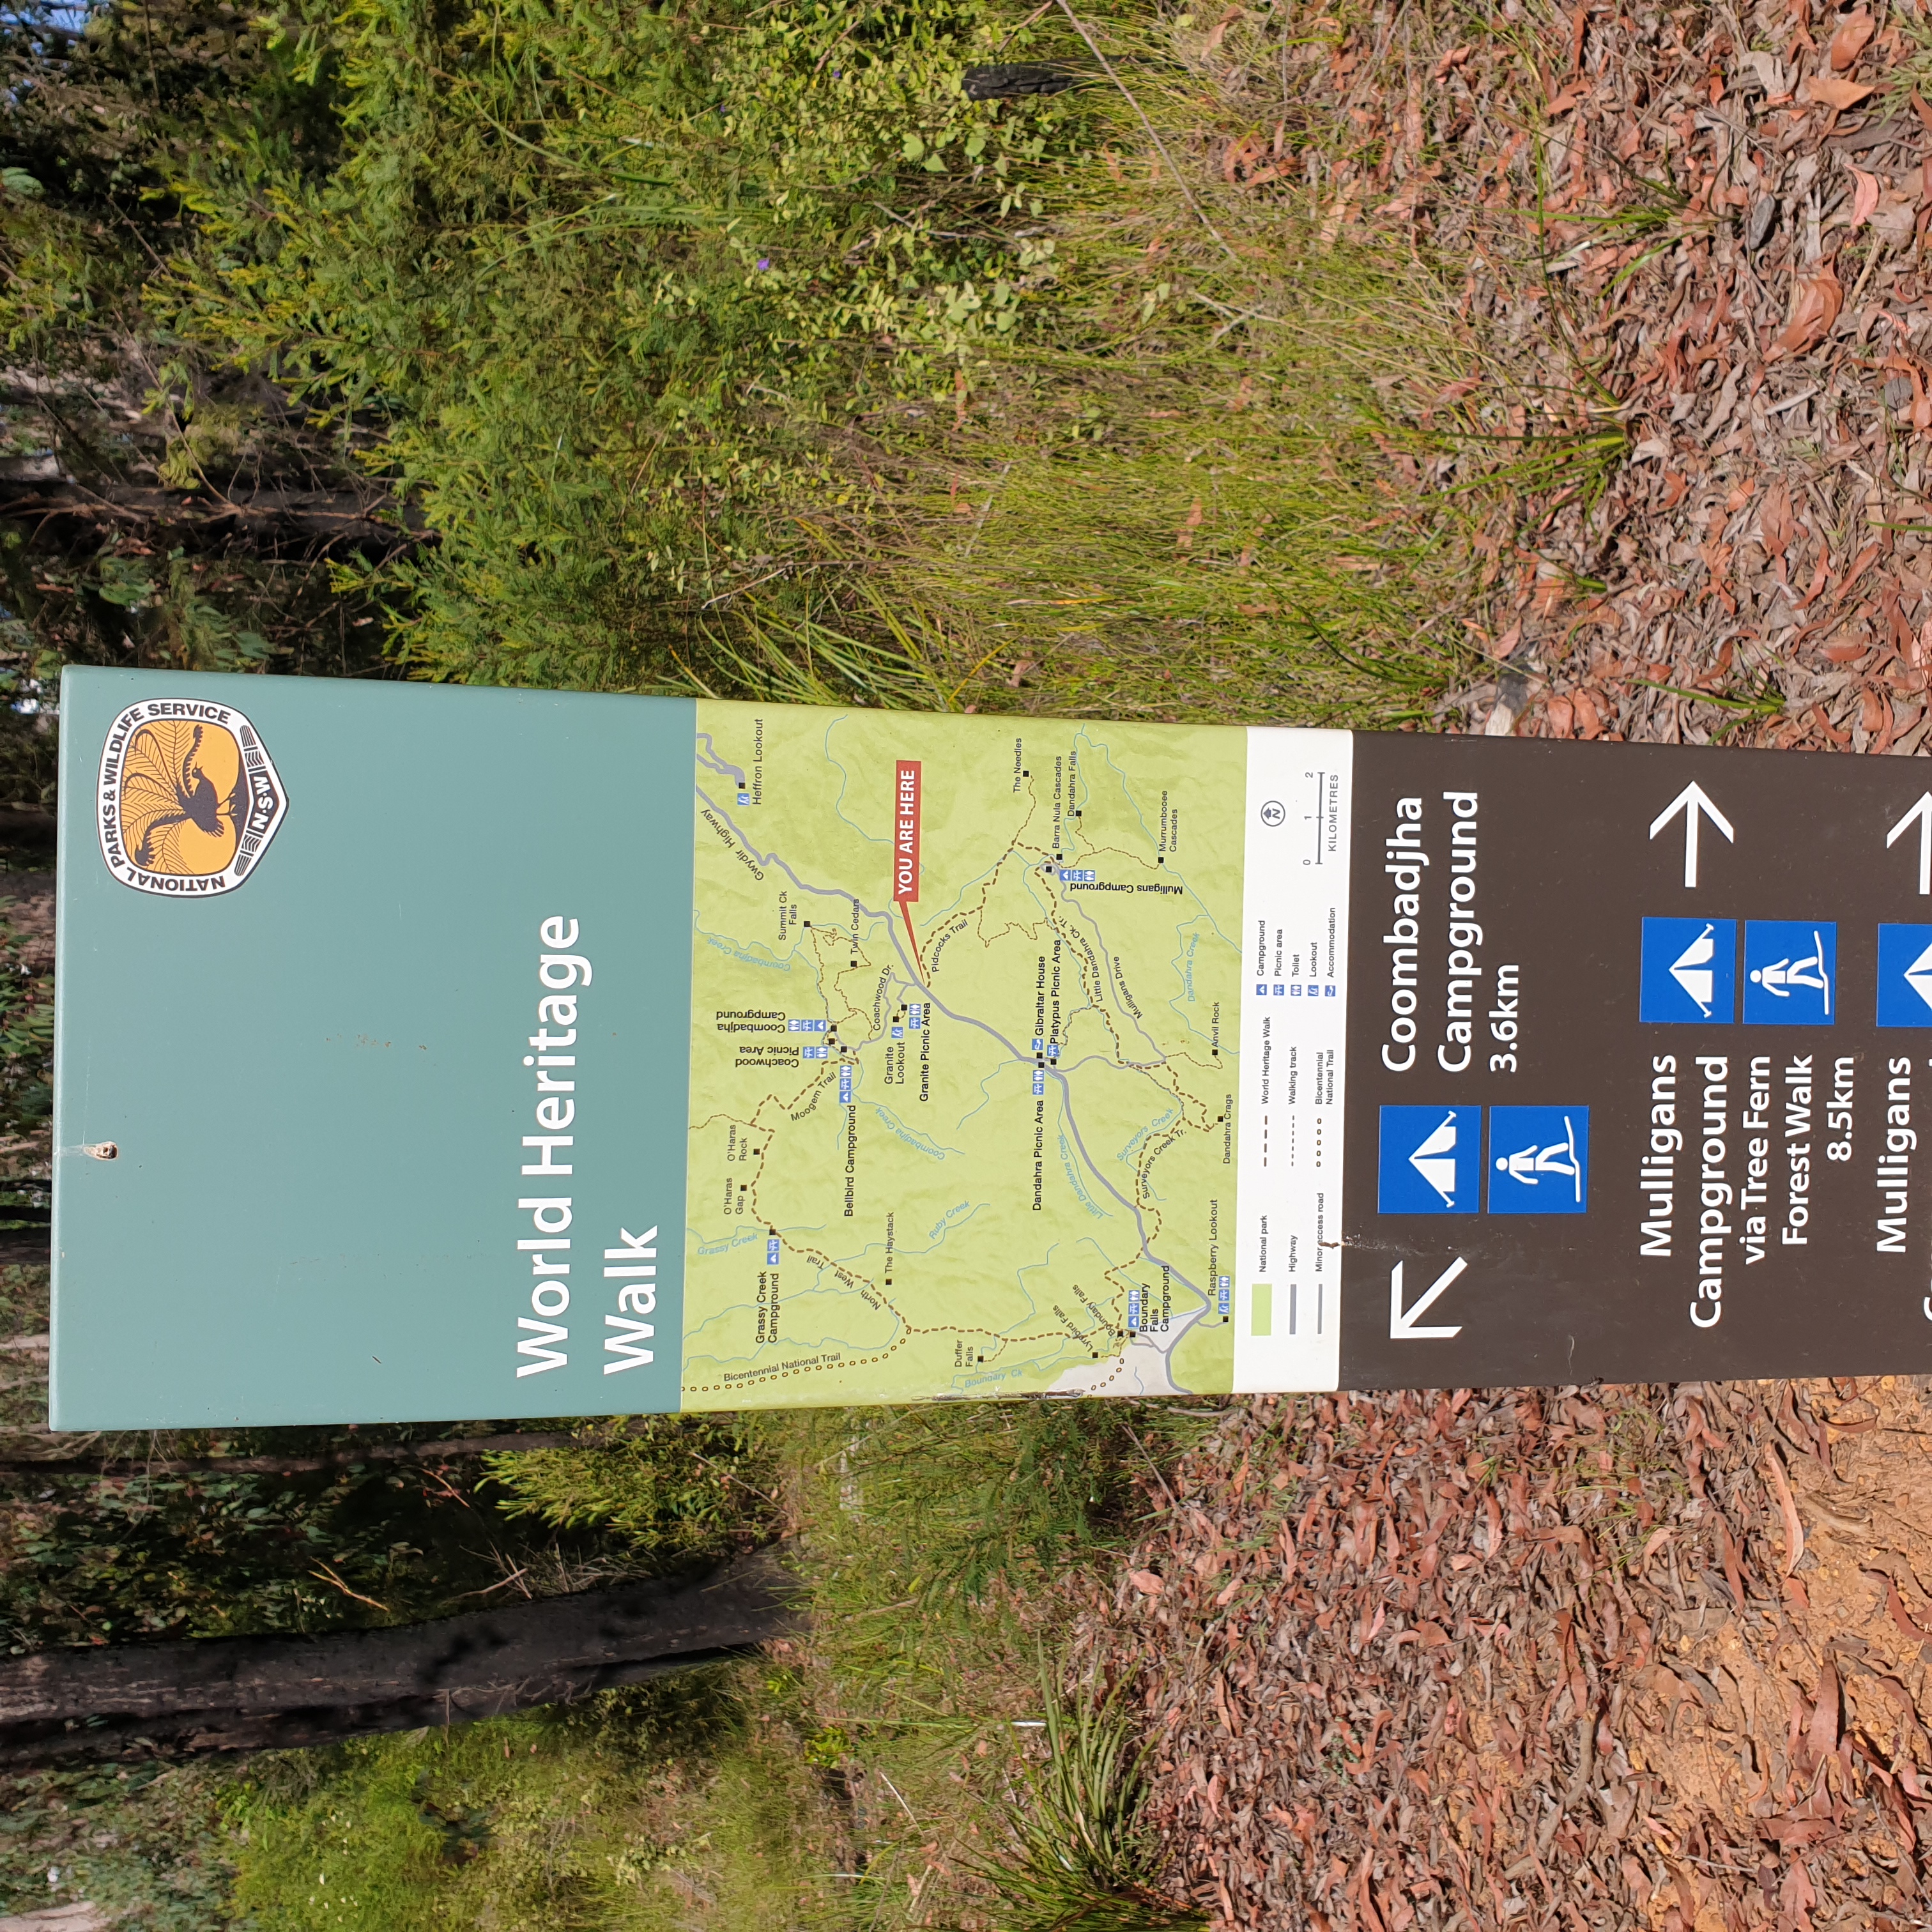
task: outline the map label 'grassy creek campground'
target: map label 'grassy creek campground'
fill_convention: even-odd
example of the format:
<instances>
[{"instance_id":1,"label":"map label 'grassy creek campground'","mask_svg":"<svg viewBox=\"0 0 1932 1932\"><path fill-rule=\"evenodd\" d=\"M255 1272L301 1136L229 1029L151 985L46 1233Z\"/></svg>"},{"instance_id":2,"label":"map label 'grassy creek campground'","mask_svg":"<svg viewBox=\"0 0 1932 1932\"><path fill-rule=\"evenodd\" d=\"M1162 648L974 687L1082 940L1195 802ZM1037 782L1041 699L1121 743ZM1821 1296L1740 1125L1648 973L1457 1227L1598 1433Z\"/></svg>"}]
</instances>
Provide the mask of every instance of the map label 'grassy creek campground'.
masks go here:
<instances>
[{"instance_id":1,"label":"map label 'grassy creek campground'","mask_svg":"<svg viewBox=\"0 0 1932 1932\"><path fill-rule=\"evenodd\" d=\"M52 1412L62 1429L416 1419L1004 1396L1755 1376L1932 1366L1931 1234L1916 1120L1932 1118L1932 808L1904 763L1334 732L952 716L447 687L77 670L64 682Z\"/></svg>"}]
</instances>

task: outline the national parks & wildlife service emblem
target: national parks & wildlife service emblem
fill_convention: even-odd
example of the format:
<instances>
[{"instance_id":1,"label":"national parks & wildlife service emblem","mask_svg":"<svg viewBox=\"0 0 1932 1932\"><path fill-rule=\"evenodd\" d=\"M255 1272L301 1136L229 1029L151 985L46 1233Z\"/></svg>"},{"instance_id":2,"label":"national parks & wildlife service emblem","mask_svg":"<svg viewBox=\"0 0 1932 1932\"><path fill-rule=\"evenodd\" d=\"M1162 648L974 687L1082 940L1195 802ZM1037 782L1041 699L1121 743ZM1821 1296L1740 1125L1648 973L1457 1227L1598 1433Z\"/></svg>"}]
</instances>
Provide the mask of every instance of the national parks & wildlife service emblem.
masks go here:
<instances>
[{"instance_id":1,"label":"national parks & wildlife service emblem","mask_svg":"<svg viewBox=\"0 0 1932 1932\"><path fill-rule=\"evenodd\" d=\"M96 815L104 859L113 876L137 890L186 897L214 896L238 886L260 860L286 814L286 794L260 733L234 706L206 700L158 700L130 705L116 718L106 737L100 770Z\"/></svg>"}]
</instances>

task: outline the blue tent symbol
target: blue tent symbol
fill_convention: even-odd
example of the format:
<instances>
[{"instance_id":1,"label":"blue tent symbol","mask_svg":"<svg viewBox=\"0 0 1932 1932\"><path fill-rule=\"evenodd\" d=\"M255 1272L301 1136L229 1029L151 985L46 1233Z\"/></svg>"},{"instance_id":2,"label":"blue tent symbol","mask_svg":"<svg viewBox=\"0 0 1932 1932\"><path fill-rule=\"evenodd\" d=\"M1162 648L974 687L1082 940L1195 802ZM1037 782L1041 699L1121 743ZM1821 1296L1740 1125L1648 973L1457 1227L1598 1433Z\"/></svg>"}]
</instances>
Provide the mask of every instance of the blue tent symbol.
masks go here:
<instances>
[{"instance_id":1,"label":"blue tent symbol","mask_svg":"<svg viewBox=\"0 0 1932 1932\"><path fill-rule=\"evenodd\" d=\"M1688 918L1645 918L1642 922L1639 1018L1646 1023L1731 1024L1736 1012L1736 922Z\"/></svg>"},{"instance_id":2,"label":"blue tent symbol","mask_svg":"<svg viewBox=\"0 0 1932 1932\"><path fill-rule=\"evenodd\" d=\"M1384 1107L1381 1109L1378 1208L1384 1214L1474 1214L1478 1210L1480 1109L1438 1106Z\"/></svg>"},{"instance_id":3,"label":"blue tent symbol","mask_svg":"<svg viewBox=\"0 0 1932 1932\"><path fill-rule=\"evenodd\" d=\"M1882 1028L1932 1028L1932 924L1881 924L1878 928L1878 975L1877 1024Z\"/></svg>"}]
</instances>

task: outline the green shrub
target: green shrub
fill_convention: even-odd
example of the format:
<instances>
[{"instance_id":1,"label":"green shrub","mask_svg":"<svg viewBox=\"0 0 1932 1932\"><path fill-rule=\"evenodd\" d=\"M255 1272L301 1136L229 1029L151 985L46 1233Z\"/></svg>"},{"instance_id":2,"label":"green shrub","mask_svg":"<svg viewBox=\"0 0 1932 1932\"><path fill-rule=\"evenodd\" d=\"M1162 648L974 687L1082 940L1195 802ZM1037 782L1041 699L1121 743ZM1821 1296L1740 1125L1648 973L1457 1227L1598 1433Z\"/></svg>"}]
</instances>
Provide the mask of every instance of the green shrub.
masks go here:
<instances>
[{"instance_id":1,"label":"green shrub","mask_svg":"<svg viewBox=\"0 0 1932 1932\"><path fill-rule=\"evenodd\" d=\"M101 1476L71 1465L16 1472L0 1480L0 1652L97 1642L302 1632L402 1623L501 1604L514 1575L536 1576L540 1592L571 1588L645 1565L620 1559L596 1534L511 1522L456 1465L445 1471L374 1463L284 1474L212 1470Z\"/></svg>"},{"instance_id":2,"label":"green shrub","mask_svg":"<svg viewBox=\"0 0 1932 1932\"><path fill-rule=\"evenodd\" d=\"M502 1512L509 1517L533 1516L554 1526L608 1532L625 1539L634 1552L666 1563L718 1556L776 1534L778 1510L768 1460L755 1450L733 1418L693 1414L650 1418L633 1424L624 1435L590 1432L581 1446L503 1453L486 1459L490 1480L503 1493Z\"/></svg>"},{"instance_id":3,"label":"green shrub","mask_svg":"<svg viewBox=\"0 0 1932 1932\"><path fill-rule=\"evenodd\" d=\"M807 501L836 516L854 500L843 448L875 406L948 385L959 358L1010 324L1019 299L1009 266L1052 178L1082 147L1076 98L1026 104L968 102L958 75L1018 24L995 0L886 6L831 0L781 10L722 0L669 10L632 0L590 8L525 0L483 13L364 0L304 29L309 58L340 64L341 160L314 179L237 135L190 188L206 244L175 268L168 298L184 330L275 375L335 419L381 430L369 460L423 509L441 541L390 574L412 600L398 646L422 670L478 681L639 688L681 682L704 640L694 615L784 564L808 562L794 514Z\"/></svg>"}]
</instances>

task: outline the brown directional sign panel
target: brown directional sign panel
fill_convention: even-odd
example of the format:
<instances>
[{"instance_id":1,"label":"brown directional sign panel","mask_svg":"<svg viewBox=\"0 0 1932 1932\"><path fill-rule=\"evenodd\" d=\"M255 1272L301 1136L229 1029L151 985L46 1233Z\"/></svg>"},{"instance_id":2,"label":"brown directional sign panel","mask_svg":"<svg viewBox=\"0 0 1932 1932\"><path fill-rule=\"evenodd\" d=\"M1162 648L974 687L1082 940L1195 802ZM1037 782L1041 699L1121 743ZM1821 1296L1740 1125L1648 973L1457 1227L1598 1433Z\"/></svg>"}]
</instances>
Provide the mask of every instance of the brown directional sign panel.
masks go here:
<instances>
[{"instance_id":1,"label":"brown directional sign panel","mask_svg":"<svg viewBox=\"0 0 1932 1932\"><path fill-rule=\"evenodd\" d=\"M1341 1379L1354 1386L1874 1372L1932 1367L1932 794L1914 761L1713 750L1360 736L1354 740Z\"/></svg>"}]
</instances>

